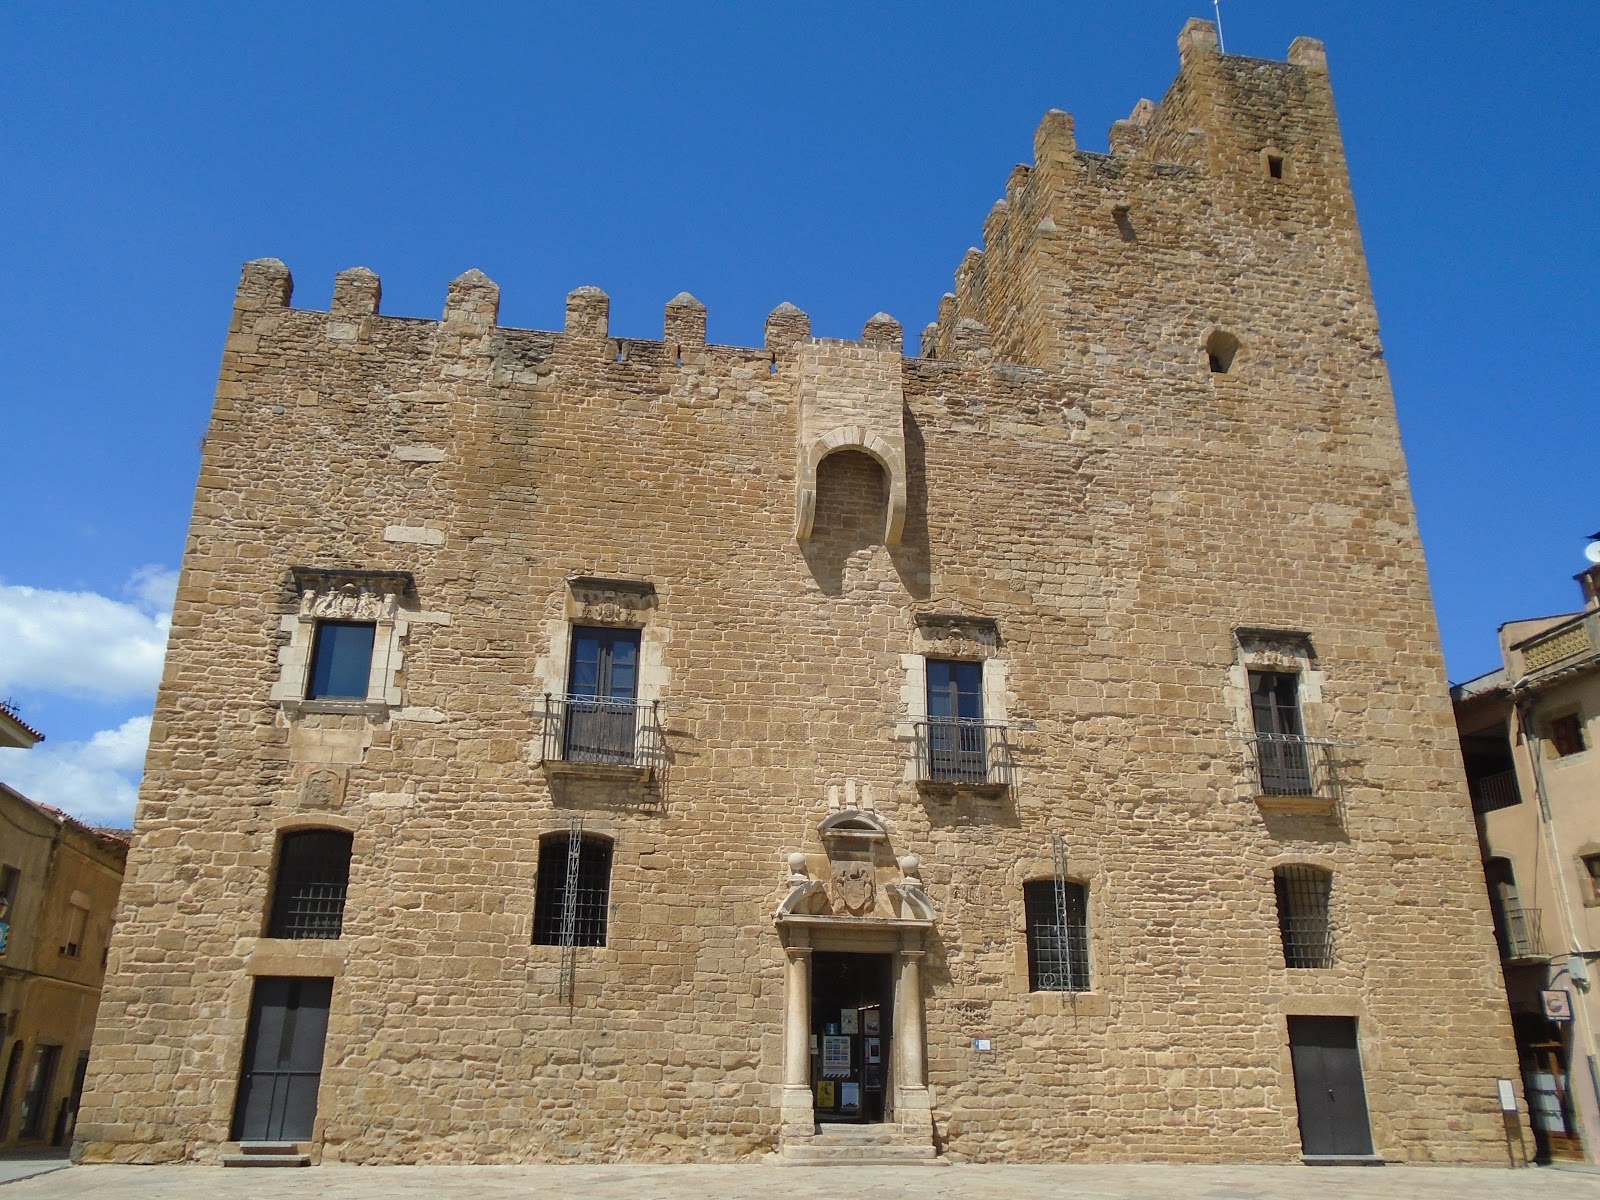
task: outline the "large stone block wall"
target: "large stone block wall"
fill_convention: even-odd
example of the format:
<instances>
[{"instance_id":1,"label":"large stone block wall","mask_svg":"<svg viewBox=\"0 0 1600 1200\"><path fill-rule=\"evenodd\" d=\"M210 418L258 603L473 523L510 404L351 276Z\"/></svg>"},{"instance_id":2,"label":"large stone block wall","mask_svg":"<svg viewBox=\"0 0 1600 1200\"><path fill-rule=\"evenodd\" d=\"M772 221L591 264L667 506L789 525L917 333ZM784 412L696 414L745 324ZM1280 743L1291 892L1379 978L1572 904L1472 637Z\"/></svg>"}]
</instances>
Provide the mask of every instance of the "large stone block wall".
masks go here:
<instances>
[{"instance_id":1,"label":"large stone block wall","mask_svg":"<svg viewBox=\"0 0 1600 1200\"><path fill-rule=\"evenodd\" d=\"M780 307L759 350L705 344L705 311L686 295L668 305L664 341L613 337L601 292L576 291L562 333L500 328L495 285L475 271L452 283L440 322L380 316L376 276L344 272L329 313L295 310L281 263L246 265L208 434L79 1141L90 1160L211 1160L227 1143L254 974L336 977L314 1150L348 1162L733 1159L769 1153L778 1140L785 960L772 921L793 851L824 862L816 828L841 793L870 804L891 832L879 871L914 853L939 914L925 965L929 1087L941 1150L965 1160L1294 1160L1300 1153L1285 1015L1357 1016L1376 1148L1391 1160L1499 1162L1507 1152L1494 1079L1517 1074L1414 516L1320 48L1300 41L1288 65L1223 57L1192 22L1173 92L1114 131L1110 157L1076 152L1065 115L1052 114L915 359L884 367L899 329L876 317L859 343L813 339L803 313ZM647 581L655 590L643 637L665 760L649 785L552 775L540 765L542 697L562 691L574 576ZM918 789L908 739L908 669L927 613L989 618L999 626L991 674L1013 731L1017 779L1003 795ZM296 565L412 573L395 626L398 701L369 714L315 713L270 698L283 677ZM1307 720L1339 746L1342 803L1333 814L1263 812L1255 800L1234 630L1250 626L1308 632L1321 685ZM560 949L530 945L540 839L576 819L615 841L608 945L578 950L572 1003L559 999ZM343 937L331 943L262 937L277 836L306 825L349 829L355 846ZM1029 993L1021 884L1050 874L1055 835L1090 893L1092 991ZM1288 971L1279 948L1271 869L1290 860L1334 871L1335 967ZM848 443L815 465L814 520L798 542L807 445L861 407L862 430L882 429L894 388L904 399L899 445ZM1220 327L1242 343L1229 374L1209 371L1205 338ZM884 538L895 483L890 451L903 454L904 528Z\"/></svg>"}]
</instances>

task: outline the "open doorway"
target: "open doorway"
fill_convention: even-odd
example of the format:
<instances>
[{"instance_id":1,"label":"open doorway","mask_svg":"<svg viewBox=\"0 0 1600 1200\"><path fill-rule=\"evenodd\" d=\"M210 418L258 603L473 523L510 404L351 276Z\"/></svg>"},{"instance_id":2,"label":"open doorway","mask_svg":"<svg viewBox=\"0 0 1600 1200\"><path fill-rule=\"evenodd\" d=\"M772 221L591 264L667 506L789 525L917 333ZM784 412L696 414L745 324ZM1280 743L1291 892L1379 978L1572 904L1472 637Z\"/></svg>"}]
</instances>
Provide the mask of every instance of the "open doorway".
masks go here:
<instances>
[{"instance_id":1,"label":"open doorway","mask_svg":"<svg viewBox=\"0 0 1600 1200\"><path fill-rule=\"evenodd\" d=\"M893 989L891 954L814 953L811 976L811 1082L816 1119L820 1122L882 1123L889 1115Z\"/></svg>"}]
</instances>

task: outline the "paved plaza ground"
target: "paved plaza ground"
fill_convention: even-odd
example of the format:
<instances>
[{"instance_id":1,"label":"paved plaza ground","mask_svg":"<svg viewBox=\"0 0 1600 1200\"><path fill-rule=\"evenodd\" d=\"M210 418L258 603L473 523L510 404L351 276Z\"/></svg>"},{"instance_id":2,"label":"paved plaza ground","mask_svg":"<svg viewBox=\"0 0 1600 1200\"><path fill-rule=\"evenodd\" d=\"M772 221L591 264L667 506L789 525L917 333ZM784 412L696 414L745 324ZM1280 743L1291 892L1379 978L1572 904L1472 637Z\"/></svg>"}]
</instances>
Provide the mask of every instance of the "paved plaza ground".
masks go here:
<instances>
[{"instance_id":1,"label":"paved plaza ground","mask_svg":"<svg viewBox=\"0 0 1600 1200\"><path fill-rule=\"evenodd\" d=\"M1600 1172L1575 1169L1364 1168L1125 1166L782 1167L766 1166L320 1167L276 1170L181 1167L63 1166L60 1161L10 1162L0 1164L0 1200L275 1200L282 1198L329 1200L497 1200L502 1197L537 1197L541 1200L714 1200L783 1194L784 1200L1168 1200L1404 1200L1497 1200L1504 1197L1600 1197ZM16 1179L22 1169L45 1172Z\"/></svg>"}]
</instances>

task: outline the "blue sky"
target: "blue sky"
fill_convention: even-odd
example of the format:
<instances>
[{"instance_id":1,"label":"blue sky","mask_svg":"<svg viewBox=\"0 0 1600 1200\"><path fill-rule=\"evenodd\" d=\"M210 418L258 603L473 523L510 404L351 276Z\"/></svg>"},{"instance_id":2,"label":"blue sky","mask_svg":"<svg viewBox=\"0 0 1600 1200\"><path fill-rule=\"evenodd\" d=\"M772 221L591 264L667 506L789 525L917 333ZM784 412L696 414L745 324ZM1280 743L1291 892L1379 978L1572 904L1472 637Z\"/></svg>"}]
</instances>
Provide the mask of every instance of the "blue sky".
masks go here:
<instances>
[{"instance_id":1,"label":"blue sky","mask_svg":"<svg viewBox=\"0 0 1600 1200\"><path fill-rule=\"evenodd\" d=\"M0 538L0 687L50 739L32 752L0 751L0 779L91 819L127 821L231 296L241 261L271 255L290 264L298 306L326 307L336 270L362 264L382 275L385 313L438 316L450 278L477 266L502 285L502 324L559 329L566 292L585 283L608 290L618 334L659 337L664 301L687 289L707 304L712 341L758 345L765 314L785 299L807 310L819 336L856 336L871 313L888 310L914 335L928 320L1048 107L1075 113L1080 146L1105 150L1108 125L1171 82L1180 26L1211 3L1114 4L510 5L6 5L0 16L0 414L9 487ZM1593 467L1600 429L1595 393L1600 7L1592 3L1414 5L1223 0L1223 33L1229 52L1281 59L1299 33L1326 41L1451 673L1458 680L1495 666L1494 628L1507 619L1575 608L1585 535L1600 529Z\"/></svg>"}]
</instances>

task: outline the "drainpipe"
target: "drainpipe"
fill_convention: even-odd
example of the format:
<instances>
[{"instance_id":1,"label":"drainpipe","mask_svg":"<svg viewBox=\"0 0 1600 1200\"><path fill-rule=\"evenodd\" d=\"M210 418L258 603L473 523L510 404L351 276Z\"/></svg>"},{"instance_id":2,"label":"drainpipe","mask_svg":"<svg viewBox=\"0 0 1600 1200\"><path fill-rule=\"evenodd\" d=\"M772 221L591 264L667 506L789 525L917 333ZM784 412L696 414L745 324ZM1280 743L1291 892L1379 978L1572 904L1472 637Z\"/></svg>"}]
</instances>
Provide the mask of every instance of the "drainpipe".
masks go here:
<instances>
[{"instance_id":1,"label":"drainpipe","mask_svg":"<svg viewBox=\"0 0 1600 1200\"><path fill-rule=\"evenodd\" d=\"M1582 949L1578 935L1580 927L1575 915L1566 877L1566 865L1555 831L1544 778L1542 745L1533 720L1535 702L1525 691L1515 694L1514 701L1519 723L1528 751L1539 811L1539 822L1548 844L1556 892L1568 947L1564 971L1580 992L1587 993L1590 987L1587 960L1600 956L1597 952ZM1597 1064L1596 1047L1587 1005L1581 1002L1574 1005L1574 1025L1584 1054L1596 1112L1600 1115L1600 1068ZM1600 1161L1600 1136L1584 1138L1586 1154L1590 1161ZM1574 959L1580 963L1581 978L1571 970Z\"/></svg>"}]
</instances>

